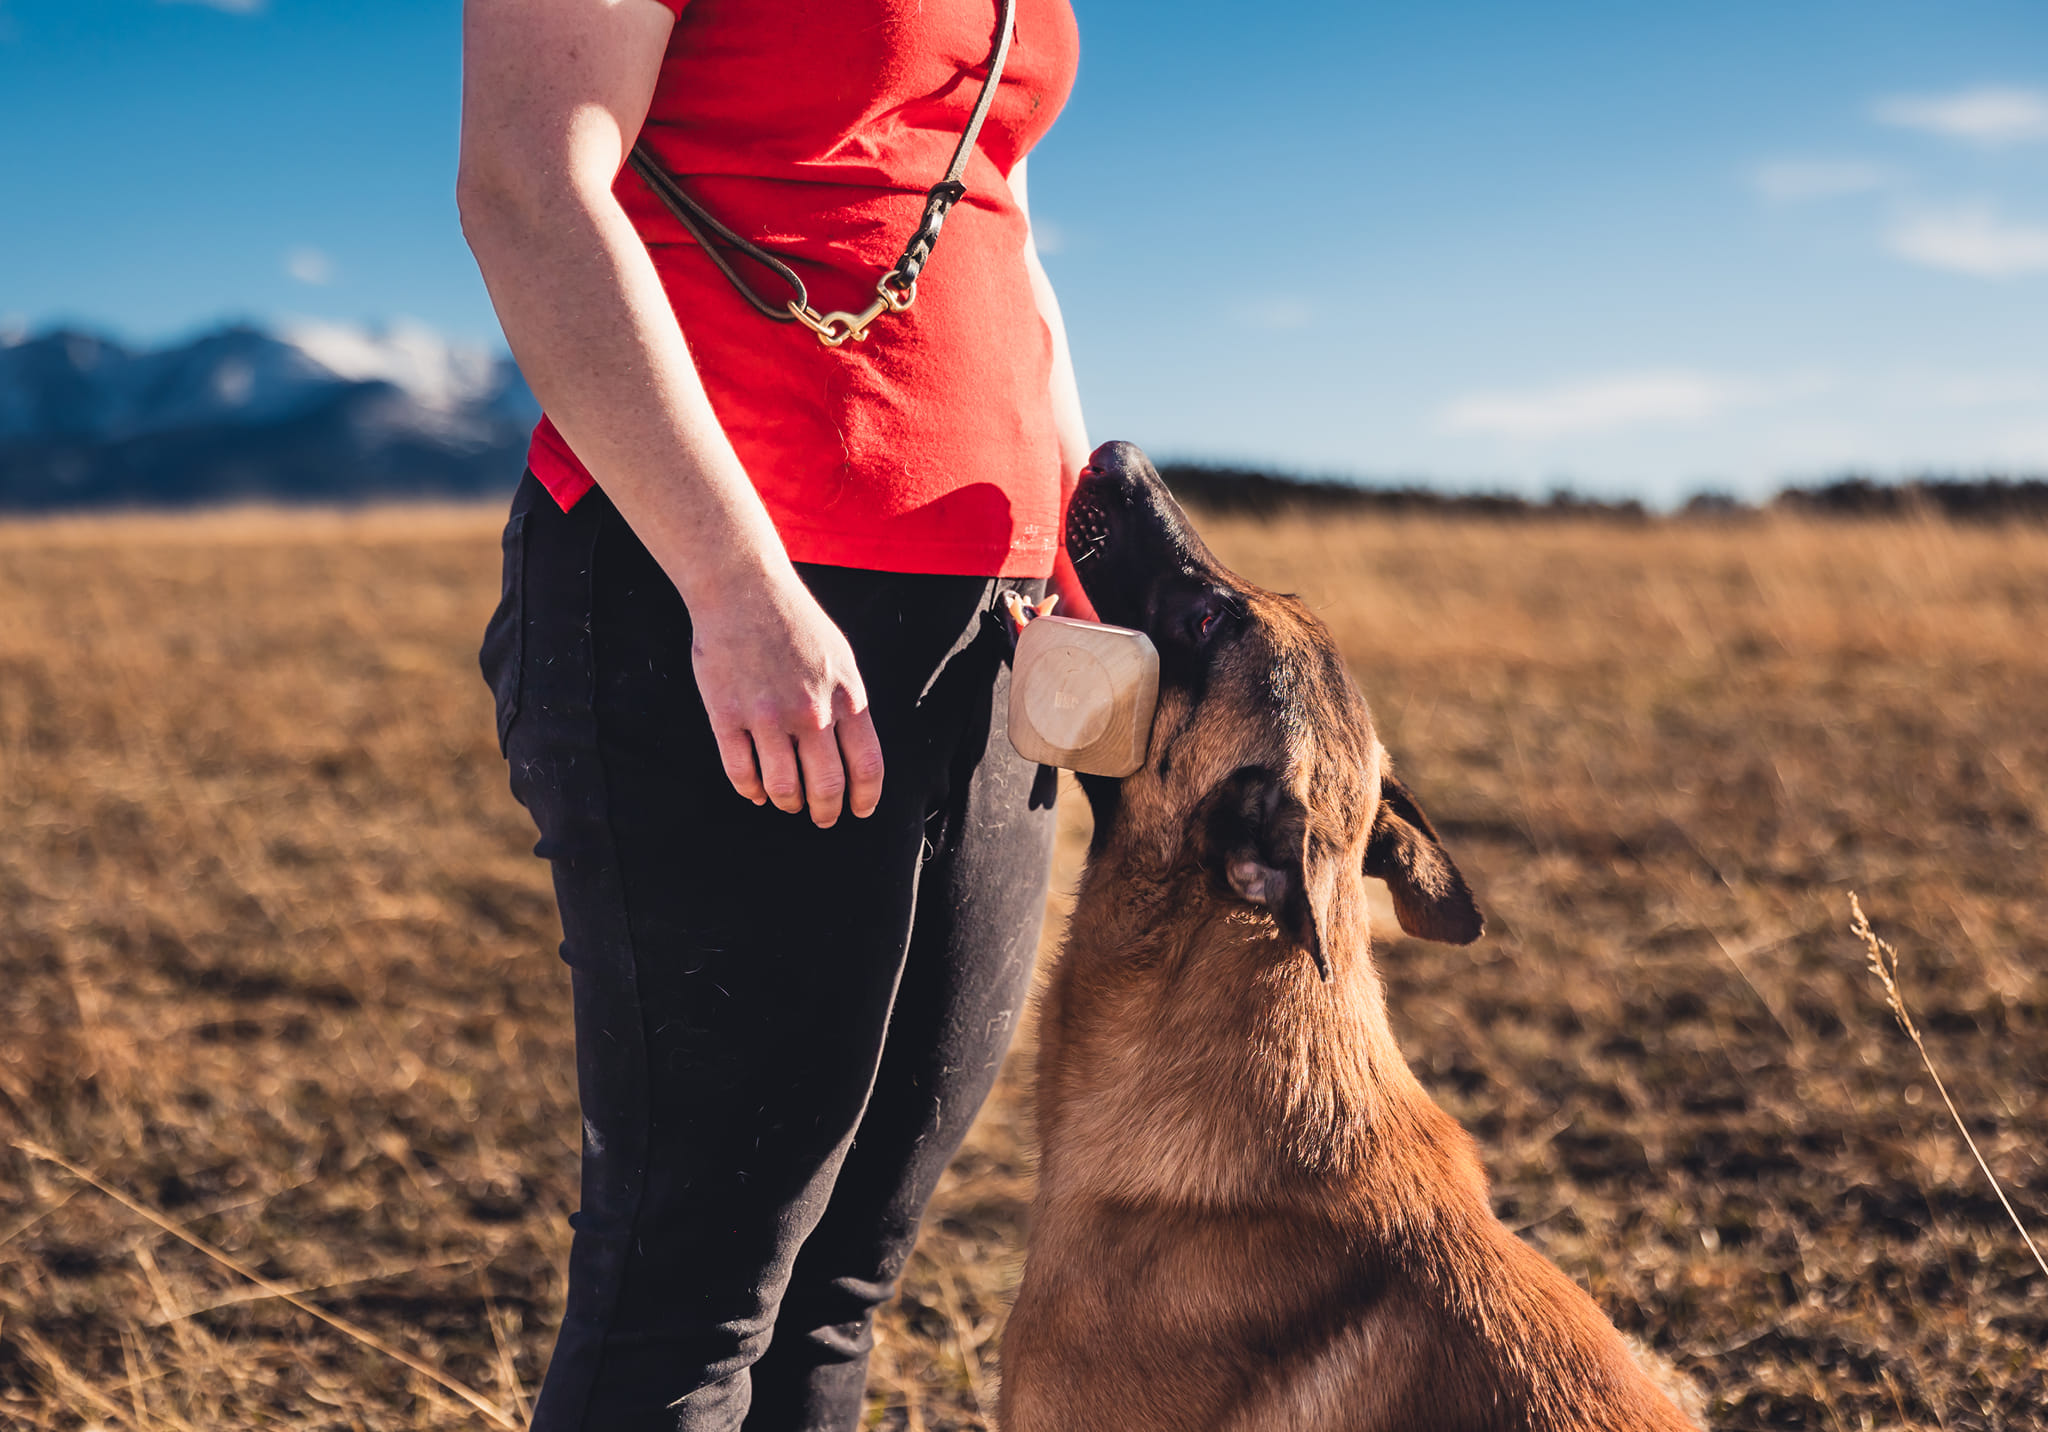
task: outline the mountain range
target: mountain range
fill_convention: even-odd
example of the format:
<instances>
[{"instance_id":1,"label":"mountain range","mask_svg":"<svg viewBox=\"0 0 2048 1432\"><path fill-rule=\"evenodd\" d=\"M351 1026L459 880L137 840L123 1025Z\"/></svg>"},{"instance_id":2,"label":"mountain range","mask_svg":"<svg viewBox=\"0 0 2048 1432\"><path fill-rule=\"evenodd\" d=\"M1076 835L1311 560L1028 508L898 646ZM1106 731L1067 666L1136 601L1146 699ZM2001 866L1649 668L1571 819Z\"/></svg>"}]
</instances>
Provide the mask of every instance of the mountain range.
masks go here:
<instances>
[{"instance_id":1,"label":"mountain range","mask_svg":"<svg viewBox=\"0 0 2048 1432\"><path fill-rule=\"evenodd\" d=\"M508 492L519 476L538 406L509 357L452 344L429 330L404 324L376 331L338 324L304 323L272 329L239 323L156 349L132 347L105 336L66 328L0 341L0 509L22 511L115 506L173 506L246 500L339 502L398 496L456 497Z\"/></svg>"},{"instance_id":2,"label":"mountain range","mask_svg":"<svg viewBox=\"0 0 2048 1432\"><path fill-rule=\"evenodd\" d=\"M159 348L138 348L86 331L58 328L27 337L0 332L0 513L117 507L171 507L242 501L343 503L383 498L499 496L508 493L520 474L538 405L509 356L458 345L417 324L375 329L309 321L275 328L235 323ZM1177 495L1202 507L1256 515L1295 510L1423 510L1504 518L1607 516L1639 521L1649 515L1634 499L1592 499L1564 490L1538 500L1512 493L1445 489L1431 484L1363 484L1200 464L1165 462L1161 472ZM1930 513L1978 521L2048 521L2048 474L1932 474L1881 481L1852 474L1812 485L1785 488L1765 504L1818 516ZM1681 509L1686 516L1727 517L1759 510L1732 497L1703 493Z\"/></svg>"}]
</instances>

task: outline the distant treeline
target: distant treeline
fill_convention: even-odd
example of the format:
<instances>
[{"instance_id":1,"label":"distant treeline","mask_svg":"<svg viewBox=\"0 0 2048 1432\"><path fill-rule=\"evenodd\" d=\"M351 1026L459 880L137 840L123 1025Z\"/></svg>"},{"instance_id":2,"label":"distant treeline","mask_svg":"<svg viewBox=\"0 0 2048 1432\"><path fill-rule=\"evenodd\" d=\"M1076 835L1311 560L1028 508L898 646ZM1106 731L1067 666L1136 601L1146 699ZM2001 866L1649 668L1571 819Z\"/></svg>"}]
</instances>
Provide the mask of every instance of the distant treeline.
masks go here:
<instances>
[{"instance_id":1,"label":"distant treeline","mask_svg":"<svg viewBox=\"0 0 2048 1432\"><path fill-rule=\"evenodd\" d=\"M1787 488L1773 500L1777 507L1815 515L1886 515L1935 514L1958 520L1991 522L2048 520L2048 478L1979 477L1975 478L1924 478L1888 483L1865 477L1848 477L1818 486Z\"/></svg>"},{"instance_id":2,"label":"distant treeline","mask_svg":"<svg viewBox=\"0 0 2048 1432\"><path fill-rule=\"evenodd\" d=\"M1210 511L1254 516L1335 512L1421 513L1521 520L1585 517L1632 523L1652 520L1652 513L1636 499L1606 500L1559 488L1540 500L1503 492L1455 492L1417 485L1379 485L1307 478L1237 467L1168 462L1160 473L1179 499ZM1723 493L1700 493L1681 506L1674 517L1728 520L1776 510L1814 516L1901 516L1921 514L1978 522L2048 521L2048 478L1991 476L1968 478L1927 476L1897 482L1852 475L1819 484L1788 487L1762 503L1751 503Z\"/></svg>"}]
</instances>

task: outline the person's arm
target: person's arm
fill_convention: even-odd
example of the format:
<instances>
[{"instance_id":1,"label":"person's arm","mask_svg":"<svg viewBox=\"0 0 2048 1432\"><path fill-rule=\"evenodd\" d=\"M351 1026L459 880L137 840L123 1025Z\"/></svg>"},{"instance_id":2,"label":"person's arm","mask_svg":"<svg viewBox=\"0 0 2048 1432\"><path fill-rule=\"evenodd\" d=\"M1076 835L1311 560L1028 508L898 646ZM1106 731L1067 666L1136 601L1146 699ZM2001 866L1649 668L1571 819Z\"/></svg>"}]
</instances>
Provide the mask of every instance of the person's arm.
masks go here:
<instances>
[{"instance_id":1,"label":"person's arm","mask_svg":"<svg viewBox=\"0 0 2048 1432\"><path fill-rule=\"evenodd\" d=\"M1061 513L1063 522L1066 504L1091 453L1071 354L1059 302L1043 266L1029 227L1026 160L1020 159L1009 175L1010 189L1027 222L1025 260L1038 310L1051 335L1053 354L1050 387L1061 465ZM1097 615L1086 598L1065 548L1063 531L1059 536L1052 588L1060 595L1060 613L1091 620Z\"/></svg>"},{"instance_id":2,"label":"person's arm","mask_svg":"<svg viewBox=\"0 0 2048 1432\"><path fill-rule=\"evenodd\" d=\"M799 580L763 505L714 414L650 257L610 189L646 115L675 16L655 0L467 0L464 17L464 90L458 200L464 229L516 360L558 429L681 593L693 618L693 666L728 777L742 796L831 825L845 802L857 816L870 815L880 796L883 762L851 648Z\"/></svg>"}]
</instances>

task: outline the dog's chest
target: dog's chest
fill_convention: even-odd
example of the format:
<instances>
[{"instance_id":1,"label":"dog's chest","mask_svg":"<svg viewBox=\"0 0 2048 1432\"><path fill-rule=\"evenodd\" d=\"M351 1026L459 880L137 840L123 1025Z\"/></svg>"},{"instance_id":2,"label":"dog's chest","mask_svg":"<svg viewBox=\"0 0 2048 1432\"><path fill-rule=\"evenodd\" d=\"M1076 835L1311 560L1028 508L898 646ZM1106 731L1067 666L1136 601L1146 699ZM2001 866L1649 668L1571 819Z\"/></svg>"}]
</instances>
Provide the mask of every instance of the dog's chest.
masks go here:
<instances>
[{"instance_id":1,"label":"dog's chest","mask_svg":"<svg viewBox=\"0 0 2048 1432\"><path fill-rule=\"evenodd\" d=\"M1319 1351L1340 1342L1352 1348L1374 1317L1371 1285L1332 1251L1332 1231L1269 1215L1200 1215L1162 1207L1050 1206L1040 1202L1024 1286L1005 1343L1006 1377L1026 1396L1058 1397L1061 1413L1043 1426L1087 1426L1084 1409L1114 1409L1104 1422L1129 1432L1214 1425L1220 1409L1293 1405L1284 1385L1314 1373Z\"/></svg>"}]
</instances>

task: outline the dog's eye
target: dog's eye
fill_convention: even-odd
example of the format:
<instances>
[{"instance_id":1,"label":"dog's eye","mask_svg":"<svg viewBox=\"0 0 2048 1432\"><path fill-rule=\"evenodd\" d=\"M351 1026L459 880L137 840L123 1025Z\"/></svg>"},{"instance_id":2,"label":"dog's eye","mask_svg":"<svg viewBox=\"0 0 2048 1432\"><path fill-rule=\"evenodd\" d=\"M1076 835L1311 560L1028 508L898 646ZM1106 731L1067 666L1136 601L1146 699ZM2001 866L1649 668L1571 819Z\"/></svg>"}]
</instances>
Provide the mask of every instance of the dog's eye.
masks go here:
<instances>
[{"instance_id":1,"label":"dog's eye","mask_svg":"<svg viewBox=\"0 0 2048 1432\"><path fill-rule=\"evenodd\" d=\"M1200 647L1222 636L1232 613L1230 603L1222 593L1212 591L1199 598L1185 618L1184 632L1193 645Z\"/></svg>"}]
</instances>

